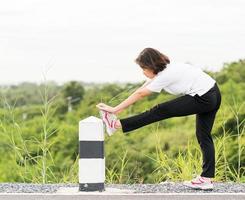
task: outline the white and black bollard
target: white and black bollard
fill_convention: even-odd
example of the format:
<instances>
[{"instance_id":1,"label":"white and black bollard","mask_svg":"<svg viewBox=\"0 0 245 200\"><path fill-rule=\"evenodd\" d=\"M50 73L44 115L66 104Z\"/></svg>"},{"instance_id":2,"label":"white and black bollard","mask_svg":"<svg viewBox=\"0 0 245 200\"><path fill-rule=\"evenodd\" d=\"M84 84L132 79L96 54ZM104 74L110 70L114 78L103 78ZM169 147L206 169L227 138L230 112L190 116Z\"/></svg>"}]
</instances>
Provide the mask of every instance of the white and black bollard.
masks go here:
<instances>
[{"instance_id":1,"label":"white and black bollard","mask_svg":"<svg viewBox=\"0 0 245 200\"><path fill-rule=\"evenodd\" d=\"M105 169L104 146L104 133L103 124L102 120L93 116L91 116L79 122L79 153L80 157L79 162L79 191L104 191L105 189L104 185L105 179Z\"/></svg>"}]
</instances>

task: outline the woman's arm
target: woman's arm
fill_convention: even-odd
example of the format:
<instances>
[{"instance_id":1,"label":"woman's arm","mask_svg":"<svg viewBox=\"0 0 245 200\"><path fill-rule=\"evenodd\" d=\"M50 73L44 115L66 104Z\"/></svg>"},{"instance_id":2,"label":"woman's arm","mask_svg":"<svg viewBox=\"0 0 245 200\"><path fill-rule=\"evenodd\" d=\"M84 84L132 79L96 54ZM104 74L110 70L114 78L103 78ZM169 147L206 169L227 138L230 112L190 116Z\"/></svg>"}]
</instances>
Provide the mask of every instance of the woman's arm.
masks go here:
<instances>
[{"instance_id":1,"label":"woman's arm","mask_svg":"<svg viewBox=\"0 0 245 200\"><path fill-rule=\"evenodd\" d=\"M126 99L121 103L115 107L115 113L119 113L123 111L124 109L141 99L145 97L145 96L149 96L152 92L146 88L145 87L147 84L139 88Z\"/></svg>"},{"instance_id":2,"label":"woman's arm","mask_svg":"<svg viewBox=\"0 0 245 200\"><path fill-rule=\"evenodd\" d=\"M149 81L146 81L142 86L135 91L125 100L121 103L115 107L112 107L107 105L103 103L100 103L96 105L96 107L102 110L104 110L113 113L117 114L121 112L126 108L132 104L146 96L150 95L152 92L146 88L144 87L149 84Z\"/></svg>"}]
</instances>

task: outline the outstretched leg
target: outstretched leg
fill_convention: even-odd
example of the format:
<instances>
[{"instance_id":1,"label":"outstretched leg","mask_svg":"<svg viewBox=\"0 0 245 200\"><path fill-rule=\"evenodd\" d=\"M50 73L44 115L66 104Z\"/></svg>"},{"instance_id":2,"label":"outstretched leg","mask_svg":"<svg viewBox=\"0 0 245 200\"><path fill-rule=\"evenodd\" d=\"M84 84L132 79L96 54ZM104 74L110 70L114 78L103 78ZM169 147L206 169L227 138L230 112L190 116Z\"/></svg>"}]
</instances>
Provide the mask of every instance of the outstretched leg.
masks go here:
<instances>
[{"instance_id":1,"label":"outstretched leg","mask_svg":"<svg viewBox=\"0 0 245 200\"><path fill-rule=\"evenodd\" d=\"M206 105L195 97L193 97L189 95L187 95L159 104L158 104L149 110L146 111L142 113L128 118L122 119L120 119L120 122L123 132L126 132L134 130L147 125L167 118L183 116L200 113L205 112L209 109L210 109L210 105L208 104Z\"/></svg>"}]
</instances>

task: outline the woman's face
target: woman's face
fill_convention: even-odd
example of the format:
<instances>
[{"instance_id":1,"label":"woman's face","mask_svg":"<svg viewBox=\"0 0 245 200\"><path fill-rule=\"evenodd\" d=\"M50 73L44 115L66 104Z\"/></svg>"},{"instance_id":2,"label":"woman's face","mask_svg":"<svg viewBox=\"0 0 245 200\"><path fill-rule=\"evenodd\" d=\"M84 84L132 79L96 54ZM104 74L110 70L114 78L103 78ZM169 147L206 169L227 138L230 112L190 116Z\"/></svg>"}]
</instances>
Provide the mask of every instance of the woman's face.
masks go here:
<instances>
[{"instance_id":1,"label":"woman's face","mask_svg":"<svg viewBox=\"0 0 245 200\"><path fill-rule=\"evenodd\" d=\"M145 68L142 68L143 72L143 73L146 77L151 79L155 77L157 75L155 74L154 74L153 70Z\"/></svg>"}]
</instances>

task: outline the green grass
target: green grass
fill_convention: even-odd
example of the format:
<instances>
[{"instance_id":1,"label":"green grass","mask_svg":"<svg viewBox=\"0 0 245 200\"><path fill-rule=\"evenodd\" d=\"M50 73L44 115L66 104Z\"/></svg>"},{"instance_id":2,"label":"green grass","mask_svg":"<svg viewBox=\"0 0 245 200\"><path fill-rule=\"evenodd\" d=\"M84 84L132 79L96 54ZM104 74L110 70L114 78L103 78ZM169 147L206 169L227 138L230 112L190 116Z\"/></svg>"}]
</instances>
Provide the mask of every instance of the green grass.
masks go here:
<instances>
[{"instance_id":1,"label":"green grass","mask_svg":"<svg viewBox=\"0 0 245 200\"><path fill-rule=\"evenodd\" d=\"M1 181L12 182L53 183L78 183L78 149L74 148L70 149L77 145L78 138L74 126L78 126L79 114L74 112L67 115L67 121L55 121L59 119L54 116L55 109L54 106L56 98L48 98L48 88L44 88L40 93L43 103L40 108L40 116L35 117L31 122L20 120L20 110L13 105L9 105L6 99L4 99L4 114L0 120L0 134L2 139L1 144L2 161L0 163L0 175ZM181 181L193 178L201 173L202 159L200 148L194 136L194 125L195 121L193 117L184 117L180 118L169 119L159 122L135 131L126 136L122 132L112 137L106 139L106 183L158 183L164 181ZM216 181L226 181L245 182L244 153L245 138L244 135L244 119L239 118L239 113L243 112L244 104L238 105L235 100L233 105L224 105L217 117L218 121L215 128L222 127L222 134L214 137L216 153ZM139 104L123 113L122 116L127 116L138 112L148 108L152 102L142 105ZM132 92L132 87L128 90L120 93L114 98L108 98L110 103L115 104L122 100ZM227 120L234 117L236 125L235 132L231 133L230 129L227 129ZM159 96L155 103L167 99ZM71 126L65 126L67 122Z\"/></svg>"},{"instance_id":2,"label":"green grass","mask_svg":"<svg viewBox=\"0 0 245 200\"><path fill-rule=\"evenodd\" d=\"M50 118L52 117L51 109L52 105L54 99L48 99L48 88L45 87L43 93L41 93L41 97L43 100L43 106L40 111L41 115L41 124L42 128L39 136L29 136L28 139L23 136L22 125L15 120L16 116L15 107L8 104L6 98L4 101L5 108L7 111L3 119L1 119L1 134L5 139L8 146L9 153L10 157L8 158L11 162L12 167L16 171L12 172L18 177L16 181L29 182L39 183L58 182L57 177L53 174L52 167L55 165L53 159L50 149L53 144L48 140L57 130L53 128L50 122Z\"/></svg>"}]
</instances>

